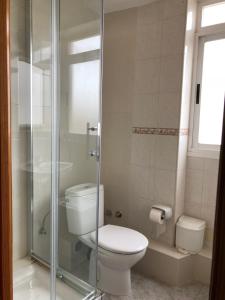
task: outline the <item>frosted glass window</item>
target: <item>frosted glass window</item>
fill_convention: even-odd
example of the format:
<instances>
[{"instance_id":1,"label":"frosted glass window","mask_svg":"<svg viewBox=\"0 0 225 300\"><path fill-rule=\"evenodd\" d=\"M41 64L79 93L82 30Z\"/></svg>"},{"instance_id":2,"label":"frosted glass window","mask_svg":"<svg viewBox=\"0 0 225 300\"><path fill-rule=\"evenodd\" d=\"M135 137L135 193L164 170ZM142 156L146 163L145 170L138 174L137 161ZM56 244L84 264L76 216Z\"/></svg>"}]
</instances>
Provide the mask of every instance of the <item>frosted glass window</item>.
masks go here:
<instances>
[{"instance_id":1,"label":"frosted glass window","mask_svg":"<svg viewBox=\"0 0 225 300\"><path fill-rule=\"evenodd\" d=\"M203 5L202 12L201 27L211 26L214 25L218 24L225 23L225 2L221 2L216 4L204 6Z\"/></svg>"},{"instance_id":2,"label":"frosted glass window","mask_svg":"<svg viewBox=\"0 0 225 300\"><path fill-rule=\"evenodd\" d=\"M100 64L99 60L90 61L74 64L70 66L70 80L69 113L69 129L70 133L82 134L86 134L86 127L88 122L92 125L96 125L98 121L99 103L99 90L100 80L99 82L100 74Z\"/></svg>"},{"instance_id":3,"label":"frosted glass window","mask_svg":"<svg viewBox=\"0 0 225 300\"><path fill-rule=\"evenodd\" d=\"M221 39L217 40L209 41L204 43L203 65L202 74L201 94L200 105L200 109L199 132L199 143L202 144L220 145L221 143L222 126L223 116L224 99L225 93L225 39Z\"/></svg>"},{"instance_id":4,"label":"frosted glass window","mask_svg":"<svg viewBox=\"0 0 225 300\"><path fill-rule=\"evenodd\" d=\"M100 36L94 36L92 37L91 37L75 41L71 42L69 48L69 54L73 55L74 54L78 54L90 51L92 51L100 49L101 43L101 41Z\"/></svg>"}]
</instances>

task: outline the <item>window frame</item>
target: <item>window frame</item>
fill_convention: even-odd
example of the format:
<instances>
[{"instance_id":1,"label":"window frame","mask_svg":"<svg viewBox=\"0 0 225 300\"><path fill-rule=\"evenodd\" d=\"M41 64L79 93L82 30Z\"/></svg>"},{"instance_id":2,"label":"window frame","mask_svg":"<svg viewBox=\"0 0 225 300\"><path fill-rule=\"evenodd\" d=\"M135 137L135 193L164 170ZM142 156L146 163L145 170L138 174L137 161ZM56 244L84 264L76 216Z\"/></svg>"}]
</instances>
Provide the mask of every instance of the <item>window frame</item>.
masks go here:
<instances>
[{"instance_id":1,"label":"window frame","mask_svg":"<svg viewBox=\"0 0 225 300\"><path fill-rule=\"evenodd\" d=\"M197 18L195 38L195 42L193 64L193 77L192 84L191 101L190 122L189 127L190 131L190 135L188 145L188 156L206 157L213 158L219 158L220 150L220 145L213 145L199 144L198 141L199 126L200 112L200 105L196 103L196 87L198 83L201 83L202 75L202 70L204 43L208 41L220 39L225 38L225 23L201 27L202 8L207 5L216 4L221 2L225 2L224 0L207 0L205 1L201 1L198 5Z\"/></svg>"}]
</instances>

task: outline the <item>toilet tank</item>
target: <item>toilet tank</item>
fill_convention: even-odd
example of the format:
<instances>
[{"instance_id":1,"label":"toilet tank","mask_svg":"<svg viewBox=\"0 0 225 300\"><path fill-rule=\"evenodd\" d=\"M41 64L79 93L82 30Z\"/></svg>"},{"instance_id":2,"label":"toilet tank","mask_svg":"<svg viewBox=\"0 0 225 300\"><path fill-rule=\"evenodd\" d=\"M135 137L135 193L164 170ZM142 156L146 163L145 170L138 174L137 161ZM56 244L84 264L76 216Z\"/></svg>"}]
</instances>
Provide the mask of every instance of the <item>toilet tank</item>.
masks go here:
<instances>
[{"instance_id":1,"label":"toilet tank","mask_svg":"<svg viewBox=\"0 0 225 300\"><path fill-rule=\"evenodd\" d=\"M76 185L65 190L65 201L68 230L71 233L75 235L83 235L96 230L96 221L97 199L97 188L96 184L90 183ZM104 190L103 185L100 185L99 192L99 227L103 226L104 220Z\"/></svg>"},{"instance_id":2,"label":"toilet tank","mask_svg":"<svg viewBox=\"0 0 225 300\"><path fill-rule=\"evenodd\" d=\"M201 251L201 250L203 246L206 223L204 220L202 220L183 215L179 219L176 225L176 247L180 252L185 253L195 254Z\"/></svg>"}]
</instances>

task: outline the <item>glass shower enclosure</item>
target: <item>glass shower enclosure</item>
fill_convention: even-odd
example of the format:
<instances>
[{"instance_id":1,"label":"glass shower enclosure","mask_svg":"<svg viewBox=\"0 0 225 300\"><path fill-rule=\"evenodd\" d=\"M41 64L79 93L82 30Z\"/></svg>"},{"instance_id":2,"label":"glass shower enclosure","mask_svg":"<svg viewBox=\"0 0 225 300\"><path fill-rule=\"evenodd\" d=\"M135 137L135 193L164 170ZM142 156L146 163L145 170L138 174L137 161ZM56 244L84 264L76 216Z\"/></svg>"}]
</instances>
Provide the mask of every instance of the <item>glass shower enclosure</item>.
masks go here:
<instances>
[{"instance_id":1,"label":"glass shower enclosure","mask_svg":"<svg viewBox=\"0 0 225 300\"><path fill-rule=\"evenodd\" d=\"M95 226L92 230L98 232L98 224L100 172L100 156L101 90L103 7L102 0L30 0L27 11L29 59L29 63L21 61L20 66L23 82L30 87L28 101L24 98L24 103L21 122L29 128L27 135L28 151L29 159L26 168L29 174L28 178L29 206L29 241L30 257L50 269L50 288L49 299L57 299L58 283L62 281L82 294L85 299L94 299L98 293L97 288L97 241L93 249L83 243L81 237L68 230L68 208L66 196L68 190L82 184L90 184L96 188L96 198L92 210L92 216Z\"/></svg>"}]
</instances>

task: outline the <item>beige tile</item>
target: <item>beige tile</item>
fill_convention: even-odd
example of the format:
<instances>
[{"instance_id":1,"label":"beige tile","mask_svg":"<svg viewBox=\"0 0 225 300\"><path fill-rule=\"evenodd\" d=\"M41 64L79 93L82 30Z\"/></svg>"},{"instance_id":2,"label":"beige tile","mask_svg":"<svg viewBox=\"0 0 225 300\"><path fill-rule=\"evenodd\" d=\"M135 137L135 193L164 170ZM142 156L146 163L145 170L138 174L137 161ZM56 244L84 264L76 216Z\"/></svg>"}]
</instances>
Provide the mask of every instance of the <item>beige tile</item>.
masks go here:
<instances>
[{"instance_id":1,"label":"beige tile","mask_svg":"<svg viewBox=\"0 0 225 300\"><path fill-rule=\"evenodd\" d=\"M179 15L185 14L187 9L187 0L166 0L164 1L163 12L163 17L164 19L168 19L173 17Z\"/></svg>"},{"instance_id":2,"label":"beige tile","mask_svg":"<svg viewBox=\"0 0 225 300\"><path fill-rule=\"evenodd\" d=\"M104 161L102 162L101 171L101 181L103 184L108 186L109 185L118 186L123 185L123 182L126 186L129 181L129 165L125 166L122 168L117 166L113 164L109 161Z\"/></svg>"},{"instance_id":3,"label":"beige tile","mask_svg":"<svg viewBox=\"0 0 225 300\"><path fill-rule=\"evenodd\" d=\"M177 149L178 137L174 136L156 136L155 148L155 152L154 165L157 169L168 170L176 170L177 166Z\"/></svg>"},{"instance_id":4,"label":"beige tile","mask_svg":"<svg viewBox=\"0 0 225 300\"><path fill-rule=\"evenodd\" d=\"M104 67L103 90L103 112L129 112L131 107L132 97L134 93L134 76L135 58L136 28L135 19L136 17L135 10L131 9L126 11L113 13L105 15L105 28L104 51L104 62L103 69Z\"/></svg>"},{"instance_id":5,"label":"beige tile","mask_svg":"<svg viewBox=\"0 0 225 300\"><path fill-rule=\"evenodd\" d=\"M209 287L210 283L211 267L212 263L212 259L210 258L199 255L198 255L194 257L194 268L193 272L194 278L196 281L201 282ZM203 297L199 297L199 299L209 299L209 295L210 294L206 293L204 298L204 294L203 293Z\"/></svg>"},{"instance_id":6,"label":"beige tile","mask_svg":"<svg viewBox=\"0 0 225 300\"><path fill-rule=\"evenodd\" d=\"M192 157L188 156L187 159L187 169L192 170L203 170L204 166L204 158L196 157Z\"/></svg>"},{"instance_id":7,"label":"beige tile","mask_svg":"<svg viewBox=\"0 0 225 300\"><path fill-rule=\"evenodd\" d=\"M116 224L122 226L126 226L128 223L128 207L129 203L128 192L128 186L127 182L123 182L123 184L117 185L108 184L104 186L105 190L105 196L104 194L105 202L105 210L110 209L112 212L112 216L107 218L110 223L112 224ZM115 215L118 210L122 213L122 217L118 219Z\"/></svg>"},{"instance_id":8,"label":"beige tile","mask_svg":"<svg viewBox=\"0 0 225 300\"><path fill-rule=\"evenodd\" d=\"M204 161L204 168L206 172L211 172L215 174L215 175L218 174L219 164L219 159L211 159L207 158L209 159L206 158Z\"/></svg>"},{"instance_id":9,"label":"beige tile","mask_svg":"<svg viewBox=\"0 0 225 300\"><path fill-rule=\"evenodd\" d=\"M141 60L137 60L136 65L136 75L135 73L136 91L138 93L157 93L159 90L160 69L160 59L158 58L153 58L155 59Z\"/></svg>"},{"instance_id":10,"label":"beige tile","mask_svg":"<svg viewBox=\"0 0 225 300\"><path fill-rule=\"evenodd\" d=\"M207 225L207 228L212 228L210 229L214 228L215 214L215 206L206 205L208 206L203 205L201 209L201 219L205 220Z\"/></svg>"},{"instance_id":11,"label":"beige tile","mask_svg":"<svg viewBox=\"0 0 225 300\"><path fill-rule=\"evenodd\" d=\"M148 24L160 21L162 19L163 13L163 1L160 0L148 5L142 6L138 8L138 24Z\"/></svg>"},{"instance_id":12,"label":"beige tile","mask_svg":"<svg viewBox=\"0 0 225 300\"><path fill-rule=\"evenodd\" d=\"M160 57L161 40L162 28L162 23L160 22L155 22L157 23L139 25L137 31L137 43L136 47L137 49L137 53L136 55L138 59L145 59L157 57Z\"/></svg>"},{"instance_id":13,"label":"beige tile","mask_svg":"<svg viewBox=\"0 0 225 300\"><path fill-rule=\"evenodd\" d=\"M130 179L129 184L130 188L129 189L131 198L133 196L134 196L138 199L139 198L149 198L149 184L153 184L148 182L150 177L149 178L150 169L145 167L142 167L131 164L130 167L130 175L129 173Z\"/></svg>"},{"instance_id":14,"label":"beige tile","mask_svg":"<svg viewBox=\"0 0 225 300\"><path fill-rule=\"evenodd\" d=\"M103 116L103 138L114 139L117 137L122 139L127 137L131 132L131 128L130 115L127 113L105 113Z\"/></svg>"},{"instance_id":15,"label":"beige tile","mask_svg":"<svg viewBox=\"0 0 225 300\"><path fill-rule=\"evenodd\" d=\"M216 202L217 193L218 179L218 174L214 172L211 170L206 170L208 171L204 171L203 180L203 195L204 205L209 206L207 205L214 206L215 208Z\"/></svg>"},{"instance_id":16,"label":"beige tile","mask_svg":"<svg viewBox=\"0 0 225 300\"><path fill-rule=\"evenodd\" d=\"M180 107L181 97L180 93L170 93L166 92L168 93L160 93L158 103L158 115L157 113L158 118L157 123L158 127L165 128L177 128L179 127Z\"/></svg>"},{"instance_id":17,"label":"beige tile","mask_svg":"<svg viewBox=\"0 0 225 300\"><path fill-rule=\"evenodd\" d=\"M155 137L152 135L143 135L133 134L132 139L131 159L131 163L139 166L148 167L153 165L154 156L154 149Z\"/></svg>"},{"instance_id":18,"label":"beige tile","mask_svg":"<svg viewBox=\"0 0 225 300\"><path fill-rule=\"evenodd\" d=\"M105 20L104 18L105 26L105 32L107 33L106 38L111 37L126 36L132 34L131 29L130 31L131 28L136 26L137 14L137 10L136 8L132 8L132 9L114 12L113 13L105 14Z\"/></svg>"},{"instance_id":19,"label":"beige tile","mask_svg":"<svg viewBox=\"0 0 225 300\"><path fill-rule=\"evenodd\" d=\"M137 127L157 127L158 104L158 95L156 94L144 94L138 93L140 94L135 94L133 103L132 108L132 126Z\"/></svg>"},{"instance_id":20,"label":"beige tile","mask_svg":"<svg viewBox=\"0 0 225 300\"><path fill-rule=\"evenodd\" d=\"M161 204L166 205L173 206L175 201L175 189L176 177L176 173L175 171L161 170L155 170L154 183L154 200L156 204Z\"/></svg>"},{"instance_id":21,"label":"beige tile","mask_svg":"<svg viewBox=\"0 0 225 300\"><path fill-rule=\"evenodd\" d=\"M179 16L163 21L162 38L162 43L161 52L162 56L168 56L172 55L181 54L184 50L185 30L186 17L187 16L183 15Z\"/></svg>"},{"instance_id":22,"label":"beige tile","mask_svg":"<svg viewBox=\"0 0 225 300\"><path fill-rule=\"evenodd\" d=\"M103 137L102 144L102 160L106 162L107 161L118 166L124 166L130 161L131 133L130 117L126 114L106 114L103 117L103 134L102 139Z\"/></svg>"},{"instance_id":23,"label":"beige tile","mask_svg":"<svg viewBox=\"0 0 225 300\"><path fill-rule=\"evenodd\" d=\"M192 217L201 219L201 204L189 203L185 198L185 203L184 214Z\"/></svg>"},{"instance_id":24,"label":"beige tile","mask_svg":"<svg viewBox=\"0 0 225 300\"><path fill-rule=\"evenodd\" d=\"M190 205L202 205L203 187L203 174L201 171L195 170L187 170L186 181L186 193L185 203L190 203Z\"/></svg>"},{"instance_id":25,"label":"beige tile","mask_svg":"<svg viewBox=\"0 0 225 300\"><path fill-rule=\"evenodd\" d=\"M129 227L130 227L139 231L144 234L147 238L150 238L150 232L151 234L150 227L149 214L151 206L152 206L152 200L148 198L139 197L135 195L131 196L131 201L129 209L129 217L128 215L129 221Z\"/></svg>"},{"instance_id":26,"label":"beige tile","mask_svg":"<svg viewBox=\"0 0 225 300\"><path fill-rule=\"evenodd\" d=\"M160 82L160 92L177 92L181 90L182 80L182 72L183 56L181 55L176 55L178 56L167 57L163 57L161 60Z\"/></svg>"}]
</instances>

